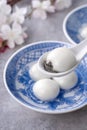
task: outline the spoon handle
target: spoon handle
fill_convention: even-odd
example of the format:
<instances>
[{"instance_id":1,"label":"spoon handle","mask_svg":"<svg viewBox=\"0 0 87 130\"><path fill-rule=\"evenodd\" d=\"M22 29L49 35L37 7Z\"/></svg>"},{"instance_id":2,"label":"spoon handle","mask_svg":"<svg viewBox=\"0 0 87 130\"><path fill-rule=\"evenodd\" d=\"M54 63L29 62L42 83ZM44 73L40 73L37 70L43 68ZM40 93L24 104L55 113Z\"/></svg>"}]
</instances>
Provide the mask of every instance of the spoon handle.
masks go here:
<instances>
[{"instance_id":1,"label":"spoon handle","mask_svg":"<svg viewBox=\"0 0 87 130\"><path fill-rule=\"evenodd\" d=\"M86 39L79 44L74 47L71 48L71 49L76 56L78 60L80 59L81 60L87 53L87 39Z\"/></svg>"}]
</instances>

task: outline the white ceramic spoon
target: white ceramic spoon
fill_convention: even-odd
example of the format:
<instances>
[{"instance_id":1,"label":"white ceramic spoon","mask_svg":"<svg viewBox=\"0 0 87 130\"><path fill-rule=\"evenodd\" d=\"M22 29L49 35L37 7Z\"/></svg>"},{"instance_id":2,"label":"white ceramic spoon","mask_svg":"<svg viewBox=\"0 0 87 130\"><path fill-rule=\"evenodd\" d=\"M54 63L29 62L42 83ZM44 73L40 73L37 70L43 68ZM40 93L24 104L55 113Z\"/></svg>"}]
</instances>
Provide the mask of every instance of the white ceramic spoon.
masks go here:
<instances>
[{"instance_id":1,"label":"white ceramic spoon","mask_svg":"<svg viewBox=\"0 0 87 130\"><path fill-rule=\"evenodd\" d=\"M38 69L43 73L46 75L49 75L53 77L58 77L63 76L71 72L78 66L82 59L87 53L87 39L83 41L82 41L80 44L76 45L73 47L69 48L74 54L76 58L76 61L77 59L76 65L67 71L55 73L46 71L44 67L44 63L46 60L46 58L49 52L47 52L40 57L38 61Z\"/></svg>"}]
</instances>

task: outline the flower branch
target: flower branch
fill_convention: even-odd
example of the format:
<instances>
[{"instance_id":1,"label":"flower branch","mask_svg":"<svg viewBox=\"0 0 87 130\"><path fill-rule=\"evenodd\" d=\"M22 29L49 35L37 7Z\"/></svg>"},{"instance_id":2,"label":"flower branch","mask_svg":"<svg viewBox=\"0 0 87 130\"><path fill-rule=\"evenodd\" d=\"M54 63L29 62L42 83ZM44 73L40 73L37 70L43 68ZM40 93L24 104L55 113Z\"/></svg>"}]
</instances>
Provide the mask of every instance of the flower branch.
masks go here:
<instances>
[{"instance_id":1,"label":"flower branch","mask_svg":"<svg viewBox=\"0 0 87 130\"><path fill-rule=\"evenodd\" d=\"M57 11L62 10L71 6L72 2L72 0L31 0L31 5L25 7L19 8L19 7L15 5L13 11L13 7L10 5L12 5L17 2L21 0L0 0L0 52L6 48L6 47L13 48L16 46L14 45L20 45L24 43L25 38L27 38L27 36L26 31L24 26L23 28L23 25L25 21L26 17L40 18L44 20L45 19L46 19L49 13L55 13Z\"/></svg>"},{"instance_id":2,"label":"flower branch","mask_svg":"<svg viewBox=\"0 0 87 130\"><path fill-rule=\"evenodd\" d=\"M7 3L11 5L12 6L18 2L22 0L7 0Z\"/></svg>"},{"instance_id":3,"label":"flower branch","mask_svg":"<svg viewBox=\"0 0 87 130\"><path fill-rule=\"evenodd\" d=\"M24 39L28 36L27 35L25 32L25 28L23 28L23 25L25 21L25 17L27 12L27 7L23 8L19 8L16 6L14 7L14 11L13 9L9 4L8 6L7 0L1 0L0 3L0 52L5 49L8 45L9 48L14 48L16 44L19 45L23 44L24 43Z\"/></svg>"},{"instance_id":4,"label":"flower branch","mask_svg":"<svg viewBox=\"0 0 87 130\"><path fill-rule=\"evenodd\" d=\"M72 0L32 0L31 3L31 10L32 10L30 14L30 16L34 17L35 18L40 18L44 20L45 19L46 19L48 14L51 13L55 13L56 11L63 10L66 8L69 8L71 6L72 2Z\"/></svg>"}]
</instances>

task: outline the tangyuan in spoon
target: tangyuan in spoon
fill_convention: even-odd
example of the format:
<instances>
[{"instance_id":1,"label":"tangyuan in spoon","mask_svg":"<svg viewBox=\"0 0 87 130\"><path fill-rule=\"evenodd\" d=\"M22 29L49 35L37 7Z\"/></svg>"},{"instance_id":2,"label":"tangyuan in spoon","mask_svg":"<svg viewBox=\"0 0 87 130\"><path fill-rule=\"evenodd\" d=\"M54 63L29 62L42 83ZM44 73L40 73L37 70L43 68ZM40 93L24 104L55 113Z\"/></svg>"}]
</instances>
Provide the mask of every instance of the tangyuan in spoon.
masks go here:
<instances>
[{"instance_id":1,"label":"tangyuan in spoon","mask_svg":"<svg viewBox=\"0 0 87 130\"><path fill-rule=\"evenodd\" d=\"M85 40L79 44L74 46L75 47L69 48L62 47L58 48L51 50L53 51L47 52L40 57L38 61L38 69L42 72L47 75L49 75L53 77L54 76L59 77L67 74L74 70L78 65L84 56L86 55L87 51L87 39Z\"/></svg>"}]
</instances>

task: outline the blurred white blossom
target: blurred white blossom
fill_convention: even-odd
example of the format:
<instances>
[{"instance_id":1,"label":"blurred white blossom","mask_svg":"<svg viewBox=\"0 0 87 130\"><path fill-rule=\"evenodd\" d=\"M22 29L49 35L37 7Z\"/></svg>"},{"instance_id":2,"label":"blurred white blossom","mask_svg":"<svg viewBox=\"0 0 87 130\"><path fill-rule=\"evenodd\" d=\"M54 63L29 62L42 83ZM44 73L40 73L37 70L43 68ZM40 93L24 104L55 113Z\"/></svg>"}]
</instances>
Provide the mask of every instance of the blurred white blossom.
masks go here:
<instances>
[{"instance_id":1,"label":"blurred white blossom","mask_svg":"<svg viewBox=\"0 0 87 130\"><path fill-rule=\"evenodd\" d=\"M54 13L55 11L55 7L52 5L50 0L46 0L42 1L38 0L33 0L32 2L32 6L33 10L32 17L37 18L46 19L47 17L47 12L50 13Z\"/></svg>"},{"instance_id":2,"label":"blurred white blossom","mask_svg":"<svg viewBox=\"0 0 87 130\"><path fill-rule=\"evenodd\" d=\"M17 23L13 23L12 27L11 29L10 25L6 25L6 24L1 27L1 31L0 36L4 39L2 40L7 40L7 44L9 48L14 48L16 43L18 45L19 45L23 43L24 43L25 34L24 30L21 25Z\"/></svg>"},{"instance_id":3,"label":"blurred white blossom","mask_svg":"<svg viewBox=\"0 0 87 130\"><path fill-rule=\"evenodd\" d=\"M55 2L55 6L56 10L62 10L66 8L69 8L72 4L72 0L56 0Z\"/></svg>"},{"instance_id":4,"label":"blurred white blossom","mask_svg":"<svg viewBox=\"0 0 87 130\"><path fill-rule=\"evenodd\" d=\"M16 43L18 45L19 45L25 42L24 41L24 40L27 36L27 33L26 35L25 30L21 24L23 24L25 20L25 16L27 12L27 7L23 8L19 8L16 6L13 11L13 8L9 5L7 4L7 0L0 0L0 38L4 40L3 41L1 45L3 48L3 44L5 40L6 42L6 46L7 44L9 48L14 48Z\"/></svg>"},{"instance_id":5,"label":"blurred white blossom","mask_svg":"<svg viewBox=\"0 0 87 130\"><path fill-rule=\"evenodd\" d=\"M12 10L10 5L7 4L7 0L1 0L0 3L0 29L1 27L1 26L7 23L8 23L9 15L11 14L11 10Z\"/></svg>"},{"instance_id":6,"label":"blurred white blossom","mask_svg":"<svg viewBox=\"0 0 87 130\"><path fill-rule=\"evenodd\" d=\"M7 23L7 16L4 15L0 13L0 29L1 27L1 26Z\"/></svg>"},{"instance_id":7,"label":"blurred white blossom","mask_svg":"<svg viewBox=\"0 0 87 130\"><path fill-rule=\"evenodd\" d=\"M14 48L16 44L19 45L23 43L24 43L24 39L27 37L27 33L26 35L25 30L22 25L25 21L26 17L28 14L29 13L31 17L32 14L32 17L37 18L46 19L47 17L47 13L53 13L58 10L62 10L71 6L72 2L72 0L33 0L31 1L31 5L28 7L19 8L18 6L15 6L14 9L9 5L7 4L7 0L0 0L0 38L7 41L8 42L6 42L9 48ZM81 31L81 36L85 37L87 33L86 32L87 30L84 30L84 26Z\"/></svg>"},{"instance_id":8,"label":"blurred white blossom","mask_svg":"<svg viewBox=\"0 0 87 130\"><path fill-rule=\"evenodd\" d=\"M12 22L16 22L20 24L23 24L25 20L25 17L27 12L27 8L26 7L24 8L19 8L16 6L15 5L15 10L10 16L10 21Z\"/></svg>"},{"instance_id":9,"label":"blurred white blossom","mask_svg":"<svg viewBox=\"0 0 87 130\"><path fill-rule=\"evenodd\" d=\"M11 10L11 6L7 4L7 0L0 0L0 14L7 15L9 15L10 14L12 9Z\"/></svg>"}]
</instances>

